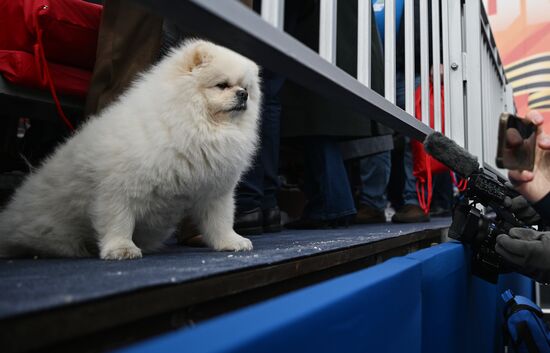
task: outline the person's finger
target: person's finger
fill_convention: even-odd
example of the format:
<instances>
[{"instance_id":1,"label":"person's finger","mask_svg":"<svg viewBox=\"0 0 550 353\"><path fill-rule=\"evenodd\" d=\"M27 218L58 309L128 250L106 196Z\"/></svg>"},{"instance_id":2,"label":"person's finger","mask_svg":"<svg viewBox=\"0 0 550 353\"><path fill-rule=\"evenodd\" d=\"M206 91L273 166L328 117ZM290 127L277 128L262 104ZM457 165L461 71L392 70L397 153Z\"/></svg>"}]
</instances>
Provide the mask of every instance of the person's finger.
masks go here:
<instances>
[{"instance_id":1,"label":"person's finger","mask_svg":"<svg viewBox=\"0 0 550 353\"><path fill-rule=\"evenodd\" d=\"M541 219L537 212L532 209L528 209L527 211L523 212L519 215L521 220L526 224L528 225L532 225L537 223L541 221Z\"/></svg>"},{"instance_id":2,"label":"person's finger","mask_svg":"<svg viewBox=\"0 0 550 353\"><path fill-rule=\"evenodd\" d=\"M510 228L509 235L510 237L516 239L528 241L535 241L540 240L542 233L528 228L524 228L516 227L511 229Z\"/></svg>"},{"instance_id":3,"label":"person's finger","mask_svg":"<svg viewBox=\"0 0 550 353\"><path fill-rule=\"evenodd\" d=\"M530 111L526 114L525 119L538 126L539 125L540 125L544 122L544 118L538 111L534 110L533 110L531 111Z\"/></svg>"},{"instance_id":4,"label":"person's finger","mask_svg":"<svg viewBox=\"0 0 550 353\"><path fill-rule=\"evenodd\" d=\"M534 176L533 172L528 171L524 171L510 170L508 173L508 177L513 186L517 186L520 184L533 180Z\"/></svg>"},{"instance_id":5,"label":"person's finger","mask_svg":"<svg viewBox=\"0 0 550 353\"><path fill-rule=\"evenodd\" d=\"M530 208L530 204L528 202L524 197L520 196L517 196L512 199L511 200L511 206L513 210L521 210L526 208Z\"/></svg>"},{"instance_id":6,"label":"person's finger","mask_svg":"<svg viewBox=\"0 0 550 353\"><path fill-rule=\"evenodd\" d=\"M524 260L523 256L518 255L510 252L508 251L503 247L499 244L497 243L495 247L495 251L500 255L507 261L518 266L523 267L525 261ZM507 235L502 235L505 236Z\"/></svg>"},{"instance_id":7,"label":"person's finger","mask_svg":"<svg viewBox=\"0 0 550 353\"><path fill-rule=\"evenodd\" d=\"M545 150L550 150L550 137L546 135L541 135L537 140L538 147Z\"/></svg>"},{"instance_id":8,"label":"person's finger","mask_svg":"<svg viewBox=\"0 0 550 353\"><path fill-rule=\"evenodd\" d=\"M496 241L498 245L499 245L503 248L508 252L514 254L518 256L525 256L529 251L529 241L516 239L504 234L502 234L497 237Z\"/></svg>"},{"instance_id":9,"label":"person's finger","mask_svg":"<svg viewBox=\"0 0 550 353\"><path fill-rule=\"evenodd\" d=\"M512 210L512 211L518 218L524 222L529 225L534 224L540 220L540 216L536 211L525 198L521 196L518 196L510 200L507 196L504 201L504 205Z\"/></svg>"},{"instance_id":10,"label":"person's finger","mask_svg":"<svg viewBox=\"0 0 550 353\"><path fill-rule=\"evenodd\" d=\"M495 247L495 251L500 255L506 260L511 263L521 267L524 265L524 258L515 254L509 252L504 248L498 244Z\"/></svg>"},{"instance_id":11,"label":"person's finger","mask_svg":"<svg viewBox=\"0 0 550 353\"><path fill-rule=\"evenodd\" d=\"M533 110L528 112L525 118L529 121L538 126L538 131L537 144L541 149L548 150L550 149L550 136L548 135L550 132L549 130L550 122L545 122L544 116L537 111Z\"/></svg>"}]
</instances>

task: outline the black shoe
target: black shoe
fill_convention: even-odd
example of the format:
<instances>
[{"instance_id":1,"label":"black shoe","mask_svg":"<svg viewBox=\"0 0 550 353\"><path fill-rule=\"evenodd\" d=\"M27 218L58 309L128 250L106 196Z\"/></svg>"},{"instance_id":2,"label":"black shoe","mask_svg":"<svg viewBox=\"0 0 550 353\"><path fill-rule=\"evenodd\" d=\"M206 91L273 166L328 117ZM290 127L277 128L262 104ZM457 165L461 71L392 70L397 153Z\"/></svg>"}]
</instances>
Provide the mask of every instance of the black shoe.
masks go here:
<instances>
[{"instance_id":1,"label":"black shoe","mask_svg":"<svg viewBox=\"0 0 550 353\"><path fill-rule=\"evenodd\" d=\"M276 205L276 207L268 209L263 210L263 231L267 233L271 233L280 232L282 227L281 226L281 216L279 208Z\"/></svg>"},{"instance_id":2,"label":"black shoe","mask_svg":"<svg viewBox=\"0 0 550 353\"><path fill-rule=\"evenodd\" d=\"M236 214L234 222L234 229L238 234L243 235L259 235L263 233L263 215L262 211L259 207L253 209Z\"/></svg>"}]
</instances>

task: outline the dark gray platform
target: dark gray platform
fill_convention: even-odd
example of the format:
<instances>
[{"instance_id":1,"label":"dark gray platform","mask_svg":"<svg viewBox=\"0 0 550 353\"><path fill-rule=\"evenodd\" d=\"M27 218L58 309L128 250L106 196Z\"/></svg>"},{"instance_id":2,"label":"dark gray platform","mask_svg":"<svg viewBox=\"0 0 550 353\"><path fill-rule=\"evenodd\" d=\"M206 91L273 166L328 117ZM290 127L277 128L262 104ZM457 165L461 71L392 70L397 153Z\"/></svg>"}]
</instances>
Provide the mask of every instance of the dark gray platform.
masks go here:
<instances>
[{"instance_id":1,"label":"dark gray platform","mask_svg":"<svg viewBox=\"0 0 550 353\"><path fill-rule=\"evenodd\" d=\"M0 261L0 319L97 299L150 287L168 285L190 281L254 267L263 266L369 243L429 229L443 228L449 226L449 219L436 219L429 223L402 225L391 224L364 226L355 226L345 229L298 231L287 231L274 235L253 236L254 251L248 252L231 253L227 252L217 252L204 248L194 248L171 245L163 253L146 255L143 259L128 261L102 261L98 259L25 259Z\"/></svg>"}]
</instances>

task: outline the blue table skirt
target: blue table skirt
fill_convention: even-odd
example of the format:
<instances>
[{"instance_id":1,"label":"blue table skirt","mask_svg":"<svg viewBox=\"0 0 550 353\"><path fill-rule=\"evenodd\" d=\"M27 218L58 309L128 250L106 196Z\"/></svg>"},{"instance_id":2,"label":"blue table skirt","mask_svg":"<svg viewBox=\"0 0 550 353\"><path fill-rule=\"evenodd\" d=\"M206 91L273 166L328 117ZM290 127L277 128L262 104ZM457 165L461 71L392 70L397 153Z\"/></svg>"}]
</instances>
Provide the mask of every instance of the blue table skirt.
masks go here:
<instances>
[{"instance_id":1,"label":"blue table skirt","mask_svg":"<svg viewBox=\"0 0 550 353\"><path fill-rule=\"evenodd\" d=\"M501 352L501 307L499 295L505 288L512 288L516 293L532 297L532 280L516 274L502 276L498 285L490 284L470 275L470 258L462 245L452 242L419 251L404 257L394 258L376 266L340 277L263 302L200 324L192 328L187 328L134 345L119 352L368 352L447 352Z\"/></svg>"}]
</instances>

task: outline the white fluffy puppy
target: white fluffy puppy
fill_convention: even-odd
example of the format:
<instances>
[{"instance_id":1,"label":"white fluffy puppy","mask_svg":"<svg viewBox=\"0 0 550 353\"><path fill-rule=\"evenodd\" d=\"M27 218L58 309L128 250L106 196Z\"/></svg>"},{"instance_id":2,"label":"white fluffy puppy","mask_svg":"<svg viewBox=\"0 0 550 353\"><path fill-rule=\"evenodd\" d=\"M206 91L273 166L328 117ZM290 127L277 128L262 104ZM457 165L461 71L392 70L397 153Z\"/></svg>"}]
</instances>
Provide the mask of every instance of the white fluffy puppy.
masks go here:
<instances>
[{"instance_id":1,"label":"white fluffy puppy","mask_svg":"<svg viewBox=\"0 0 550 353\"><path fill-rule=\"evenodd\" d=\"M216 250L238 251L252 249L252 242L233 231L234 206L233 193L240 176L249 164L257 141L257 126L261 96L257 65L248 59L226 48L202 40L192 40L186 42L141 76L119 99L87 123L52 155L38 170L29 176L0 215L0 257L30 256L81 257L99 254L102 259L128 259L141 257L142 253L157 250L183 215L190 217L198 227L206 244Z\"/></svg>"}]
</instances>

